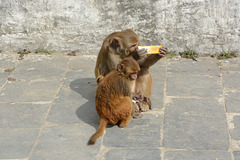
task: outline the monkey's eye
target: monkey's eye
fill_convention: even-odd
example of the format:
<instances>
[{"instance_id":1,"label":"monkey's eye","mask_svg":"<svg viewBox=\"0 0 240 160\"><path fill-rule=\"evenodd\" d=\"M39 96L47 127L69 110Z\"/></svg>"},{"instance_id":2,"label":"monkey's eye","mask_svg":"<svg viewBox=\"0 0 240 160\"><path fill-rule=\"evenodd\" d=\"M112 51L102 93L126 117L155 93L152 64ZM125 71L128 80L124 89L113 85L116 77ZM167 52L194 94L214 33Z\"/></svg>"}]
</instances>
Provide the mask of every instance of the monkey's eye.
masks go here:
<instances>
[{"instance_id":1,"label":"monkey's eye","mask_svg":"<svg viewBox=\"0 0 240 160\"><path fill-rule=\"evenodd\" d=\"M130 47L136 47L138 45L136 44L135 44Z\"/></svg>"}]
</instances>

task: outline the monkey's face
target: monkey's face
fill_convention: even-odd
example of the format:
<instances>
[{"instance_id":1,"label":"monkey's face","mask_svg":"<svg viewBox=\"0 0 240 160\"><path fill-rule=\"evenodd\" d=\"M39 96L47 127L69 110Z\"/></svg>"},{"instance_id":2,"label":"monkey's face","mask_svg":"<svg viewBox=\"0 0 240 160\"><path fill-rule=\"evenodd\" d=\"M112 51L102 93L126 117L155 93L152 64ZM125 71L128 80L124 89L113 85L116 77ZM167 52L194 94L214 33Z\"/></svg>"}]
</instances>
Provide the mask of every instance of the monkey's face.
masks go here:
<instances>
[{"instance_id":1,"label":"monkey's face","mask_svg":"<svg viewBox=\"0 0 240 160\"><path fill-rule=\"evenodd\" d=\"M114 38L114 39L118 41L118 43L116 43L122 51L124 51L125 56L127 56L138 48L140 40L139 36L134 32L130 29L125 29L127 30L123 30L123 31L118 33Z\"/></svg>"},{"instance_id":2,"label":"monkey's face","mask_svg":"<svg viewBox=\"0 0 240 160\"><path fill-rule=\"evenodd\" d=\"M133 61L131 57L131 62L130 60L127 66L126 65L124 71L126 75L127 75L130 80L136 80L138 76L138 72L140 71L140 68L138 64L134 59Z\"/></svg>"},{"instance_id":3,"label":"monkey's face","mask_svg":"<svg viewBox=\"0 0 240 160\"><path fill-rule=\"evenodd\" d=\"M131 53L137 49L139 45L139 41L134 43L128 48L130 49L128 49Z\"/></svg>"},{"instance_id":4,"label":"monkey's face","mask_svg":"<svg viewBox=\"0 0 240 160\"><path fill-rule=\"evenodd\" d=\"M130 56L131 57L127 57L125 58L118 64L117 69L121 74L122 75L128 79L131 80L136 80L137 78L137 74L140 70L140 68L138 62L135 60Z\"/></svg>"}]
</instances>

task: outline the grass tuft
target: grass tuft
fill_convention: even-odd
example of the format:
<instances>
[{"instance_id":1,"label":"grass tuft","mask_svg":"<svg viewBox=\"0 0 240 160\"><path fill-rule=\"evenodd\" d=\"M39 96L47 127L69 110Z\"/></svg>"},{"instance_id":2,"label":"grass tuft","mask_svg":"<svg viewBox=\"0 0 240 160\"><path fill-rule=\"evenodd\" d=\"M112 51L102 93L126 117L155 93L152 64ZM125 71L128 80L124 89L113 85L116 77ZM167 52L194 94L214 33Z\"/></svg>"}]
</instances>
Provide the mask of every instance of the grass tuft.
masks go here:
<instances>
[{"instance_id":1,"label":"grass tuft","mask_svg":"<svg viewBox=\"0 0 240 160\"><path fill-rule=\"evenodd\" d=\"M197 57L198 59L198 53L197 53L194 51L191 50L182 52L179 53L182 58L186 58L195 60L195 62Z\"/></svg>"},{"instance_id":2,"label":"grass tuft","mask_svg":"<svg viewBox=\"0 0 240 160\"><path fill-rule=\"evenodd\" d=\"M179 56L177 55L175 50L172 51L167 51L166 55L164 56L168 59L172 59L174 57Z\"/></svg>"},{"instance_id":3,"label":"grass tuft","mask_svg":"<svg viewBox=\"0 0 240 160\"><path fill-rule=\"evenodd\" d=\"M36 50L34 53L36 54L41 53L48 54L52 54L53 52L54 51L49 51L45 49L38 49L40 50Z\"/></svg>"},{"instance_id":4,"label":"grass tuft","mask_svg":"<svg viewBox=\"0 0 240 160\"><path fill-rule=\"evenodd\" d=\"M226 59L233 58L237 57L236 51L232 51L228 50L226 53L226 51L222 51L220 54L220 55L215 56L217 57L217 59L221 60Z\"/></svg>"}]
</instances>

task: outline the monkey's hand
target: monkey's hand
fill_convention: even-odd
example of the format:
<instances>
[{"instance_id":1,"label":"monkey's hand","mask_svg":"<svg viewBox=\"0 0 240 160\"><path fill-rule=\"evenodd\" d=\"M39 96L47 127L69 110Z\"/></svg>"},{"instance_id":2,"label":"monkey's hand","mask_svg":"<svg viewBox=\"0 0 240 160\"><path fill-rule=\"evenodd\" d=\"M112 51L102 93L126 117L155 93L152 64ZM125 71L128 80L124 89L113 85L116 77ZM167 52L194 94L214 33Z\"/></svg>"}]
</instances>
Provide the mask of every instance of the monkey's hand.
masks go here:
<instances>
[{"instance_id":1,"label":"monkey's hand","mask_svg":"<svg viewBox=\"0 0 240 160\"><path fill-rule=\"evenodd\" d=\"M143 48L144 49L139 49L137 48L136 50L140 58L146 56L147 54L147 49Z\"/></svg>"},{"instance_id":2,"label":"monkey's hand","mask_svg":"<svg viewBox=\"0 0 240 160\"><path fill-rule=\"evenodd\" d=\"M147 50L143 48L144 49L140 49L136 48L134 52L131 54L132 56L135 60L139 60L141 58L146 56L147 54Z\"/></svg>"},{"instance_id":3,"label":"monkey's hand","mask_svg":"<svg viewBox=\"0 0 240 160\"><path fill-rule=\"evenodd\" d=\"M159 49L159 53L160 52L158 55L162 56L162 57L166 55L167 51L167 48L165 47L163 47Z\"/></svg>"},{"instance_id":4,"label":"monkey's hand","mask_svg":"<svg viewBox=\"0 0 240 160\"><path fill-rule=\"evenodd\" d=\"M136 101L137 106L139 107L138 110L140 110L142 112L149 111L147 110L151 109L151 102L150 98L147 97L142 95L137 95L133 97L133 100Z\"/></svg>"}]
</instances>

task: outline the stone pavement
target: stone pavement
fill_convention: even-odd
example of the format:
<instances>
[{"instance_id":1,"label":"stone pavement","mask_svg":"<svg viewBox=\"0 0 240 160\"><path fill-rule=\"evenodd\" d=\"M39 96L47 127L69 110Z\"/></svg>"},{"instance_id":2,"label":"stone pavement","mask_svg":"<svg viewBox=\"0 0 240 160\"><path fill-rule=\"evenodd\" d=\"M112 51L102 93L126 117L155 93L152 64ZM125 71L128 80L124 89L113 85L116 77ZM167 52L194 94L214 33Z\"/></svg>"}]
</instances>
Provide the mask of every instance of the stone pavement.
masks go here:
<instances>
[{"instance_id":1,"label":"stone pavement","mask_svg":"<svg viewBox=\"0 0 240 160\"><path fill-rule=\"evenodd\" d=\"M162 59L151 68L154 83L151 97L153 105L151 111L145 113L141 119L135 119L125 128L119 128L115 126L108 126L104 135L98 139L94 146L87 146L87 141L98 127L98 117L95 110L94 101L96 86L93 72L95 67L96 55L84 55L70 56L66 54L38 55L32 53L24 56L24 60L19 60L17 53L0 53L0 160L6 159L25 160L132 160L240 160L240 58L220 61L212 58L199 58L197 62L179 57L172 59Z\"/></svg>"}]
</instances>

